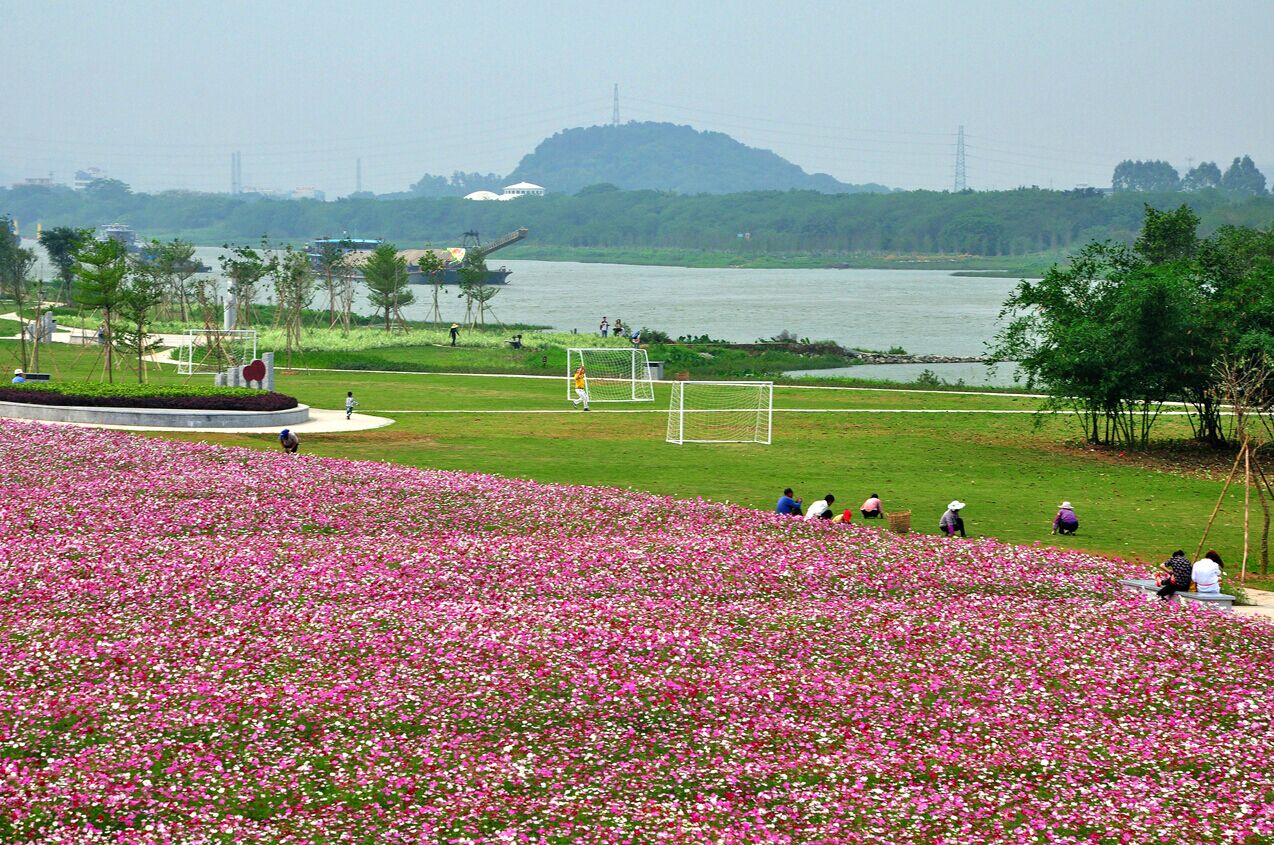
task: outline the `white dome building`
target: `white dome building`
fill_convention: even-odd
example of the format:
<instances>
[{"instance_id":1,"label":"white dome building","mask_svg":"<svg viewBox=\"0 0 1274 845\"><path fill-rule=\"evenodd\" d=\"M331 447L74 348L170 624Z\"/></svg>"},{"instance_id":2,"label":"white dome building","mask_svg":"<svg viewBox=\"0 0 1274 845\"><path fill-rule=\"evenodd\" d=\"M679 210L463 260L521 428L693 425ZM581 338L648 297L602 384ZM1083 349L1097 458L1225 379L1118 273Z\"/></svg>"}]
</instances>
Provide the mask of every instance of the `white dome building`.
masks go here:
<instances>
[{"instance_id":1,"label":"white dome building","mask_svg":"<svg viewBox=\"0 0 1274 845\"><path fill-rule=\"evenodd\" d=\"M467 200L480 201L500 200L501 196L491 191L485 190L480 190L469 193L463 197Z\"/></svg>"},{"instance_id":2,"label":"white dome building","mask_svg":"<svg viewBox=\"0 0 1274 845\"><path fill-rule=\"evenodd\" d=\"M527 182L521 182L505 187L503 196L511 198L521 196L543 196L545 193L545 188L535 184Z\"/></svg>"}]
</instances>

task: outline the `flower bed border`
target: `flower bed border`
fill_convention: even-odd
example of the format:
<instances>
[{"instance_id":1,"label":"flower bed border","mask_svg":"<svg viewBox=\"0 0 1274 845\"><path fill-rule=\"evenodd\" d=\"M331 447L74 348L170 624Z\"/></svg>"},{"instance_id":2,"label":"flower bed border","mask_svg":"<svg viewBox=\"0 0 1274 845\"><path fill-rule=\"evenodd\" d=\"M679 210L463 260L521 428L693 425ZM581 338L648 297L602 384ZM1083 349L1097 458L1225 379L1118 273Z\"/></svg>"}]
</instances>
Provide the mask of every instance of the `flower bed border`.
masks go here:
<instances>
[{"instance_id":1,"label":"flower bed border","mask_svg":"<svg viewBox=\"0 0 1274 845\"><path fill-rule=\"evenodd\" d=\"M0 401L0 417L47 422L76 423L105 426L132 426L177 429L196 429L280 427L298 424L309 420L309 405L299 404L292 408L272 411L107 407L38 404Z\"/></svg>"},{"instance_id":2,"label":"flower bed border","mask_svg":"<svg viewBox=\"0 0 1274 845\"><path fill-rule=\"evenodd\" d=\"M125 386L121 386L120 395L77 393L73 383L66 392L58 385L33 384L28 386L0 385L0 402L52 406L165 409L195 411L245 411L262 412L281 411L296 408L299 404L295 397L284 394L255 391L208 388L179 392L135 395L127 395Z\"/></svg>"}]
</instances>

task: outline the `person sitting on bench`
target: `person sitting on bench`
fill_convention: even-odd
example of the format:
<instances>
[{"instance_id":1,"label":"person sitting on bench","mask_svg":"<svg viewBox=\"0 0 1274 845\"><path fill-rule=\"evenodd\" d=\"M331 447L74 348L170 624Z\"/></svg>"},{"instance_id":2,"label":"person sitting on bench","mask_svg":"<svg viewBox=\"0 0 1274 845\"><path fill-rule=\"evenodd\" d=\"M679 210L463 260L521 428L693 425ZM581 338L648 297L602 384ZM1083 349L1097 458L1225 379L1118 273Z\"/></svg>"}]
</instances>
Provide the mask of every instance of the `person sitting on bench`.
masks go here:
<instances>
[{"instance_id":1,"label":"person sitting on bench","mask_svg":"<svg viewBox=\"0 0 1274 845\"><path fill-rule=\"evenodd\" d=\"M877 519L883 517L883 508L882 503L877 493L872 493L870 497L862 504L861 509L862 516L866 519Z\"/></svg>"},{"instance_id":2,"label":"person sitting on bench","mask_svg":"<svg viewBox=\"0 0 1274 845\"><path fill-rule=\"evenodd\" d=\"M1202 594L1220 594L1220 577L1224 569L1221 557L1215 550L1209 550L1201 560L1195 562L1192 568L1191 575L1196 587L1196 592Z\"/></svg>"},{"instance_id":3,"label":"person sitting on bench","mask_svg":"<svg viewBox=\"0 0 1274 845\"><path fill-rule=\"evenodd\" d=\"M1189 590L1192 576L1192 565L1186 556L1184 550L1178 549L1160 567L1166 578L1161 579L1161 586L1157 593L1160 598L1167 601L1178 591L1184 592Z\"/></svg>"}]
</instances>

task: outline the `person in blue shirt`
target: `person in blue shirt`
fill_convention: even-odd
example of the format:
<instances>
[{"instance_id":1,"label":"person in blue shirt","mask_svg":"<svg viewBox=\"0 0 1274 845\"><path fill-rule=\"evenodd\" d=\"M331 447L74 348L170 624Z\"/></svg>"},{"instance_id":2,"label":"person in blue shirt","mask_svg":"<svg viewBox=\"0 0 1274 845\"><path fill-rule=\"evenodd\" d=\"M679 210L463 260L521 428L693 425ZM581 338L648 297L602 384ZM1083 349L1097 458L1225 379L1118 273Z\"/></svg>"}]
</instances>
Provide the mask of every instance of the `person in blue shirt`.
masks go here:
<instances>
[{"instance_id":1,"label":"person in blue shirt","mask_svg":"<svg viewBox=\"0 0 1274 845\"><path fill-rule=\"evenodd\" d=\"M777 503L775 513L786 515L801 515L802 511L802 500L793 498L793 490L790 488L786 488Z\"/></svg>"},{"instance_id":2,"label":"person in blue shirt","mask_svg":"<svg viewBox=\"0 0 1274 845\"><path fill-rule=\"evenodd\" d=\"M16 384L21 384L26 382L22 369L19 368L14 370L14 376L11 383Z\"/></svg>"}]
</instances>

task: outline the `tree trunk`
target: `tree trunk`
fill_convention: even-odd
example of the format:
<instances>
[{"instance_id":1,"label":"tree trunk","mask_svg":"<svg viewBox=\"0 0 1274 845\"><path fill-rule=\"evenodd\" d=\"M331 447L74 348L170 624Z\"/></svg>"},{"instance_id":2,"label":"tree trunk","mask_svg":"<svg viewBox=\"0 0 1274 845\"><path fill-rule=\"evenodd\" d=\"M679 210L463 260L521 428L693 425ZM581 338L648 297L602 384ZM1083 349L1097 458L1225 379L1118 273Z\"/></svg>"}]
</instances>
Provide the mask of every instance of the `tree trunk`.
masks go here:
<instances>
[{"instance_id":1,"label":"tree trunk","mask_svg":"<svg viewBox=\"0 0 1274 845\"><path fill-rule=\"evenodd\" d=\"M110 308L104 309L104 330L105 356L107 376L108 383L113 383L113 337L112 316Z\"/></svg>"},{"instance_id":2,"label":"tree trunk","mask_svg":"<svg viewBox=\"0 0 1274 845\"><path fill-rule=\"evenodd\" d=\"M1263 521L1260 545L1261 565L1260 571L1262 576L1268 575L1268 566L1269 532L1271 517L1269 505L1263 488L1264 478L1258 459L1255 455L1252 462L1261 481L1256 486L1256 493L1263 512Z\"/></svg>"},{"instance_id":3,"label":"tree trunk","mask_svg":"<svg viewBox=\"0 0 1274 845\"><path fill-rule=\"evenodd\" d=\"M35 320L36 330L33 336L33 346L31 367L33 371L40 372L39 356L40 340L42 334L43 322L41 313L42 301L42 282L37 283L36 291Z\"/></svg>"},{"instance_id":4,"label":"tree trunk","mask_svg":"<svg viewBox=\"0 0 1274 845\"><path fill-rule=\"evenodd\" d=\"M1243 553L1241 567L1241 580L1246 579L1246 569L1249 552L1250 495L1252 482L1251 471L1251 451L1249 442L1245 438L1243 446L1245 475L1244 480L1243 548Z\"/></svg>"}]
</instances>

